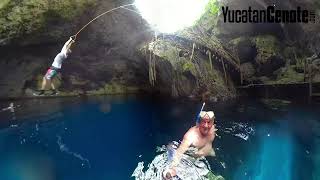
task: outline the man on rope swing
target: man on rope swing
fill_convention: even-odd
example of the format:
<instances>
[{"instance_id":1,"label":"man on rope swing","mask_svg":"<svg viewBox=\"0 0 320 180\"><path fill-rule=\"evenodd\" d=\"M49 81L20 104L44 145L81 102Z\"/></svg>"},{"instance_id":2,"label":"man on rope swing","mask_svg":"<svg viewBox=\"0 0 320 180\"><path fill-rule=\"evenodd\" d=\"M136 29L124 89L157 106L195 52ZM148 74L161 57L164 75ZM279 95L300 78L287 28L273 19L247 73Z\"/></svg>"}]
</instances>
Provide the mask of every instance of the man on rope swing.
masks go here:
<instances>
[{"instance_id":1,"label":"man on rope swing","mask_svg":"<svg viewBox=\"0 0 320 180\"><path fill-rule=\"evenodd\" d=\"M212 146L212 142L214 141L216 134L217 129L215 127L214 122L215 118L214 113L213 111L201 111L200 114L200 123L195 126L189 129L186 134L185 134L181 143L178 148L175 152L172 158L172 161L167 169L163 172L163 176L166 180L171 178L177 175L176 168L179 164L183 154L187 151L189 147L194 147L198 149L197 153L194 155L195 157L208 156L215 156L215 152Z\"/></svg>"},{"instance_id":2,"label":"man on rope swing","mask_svg":"<svg viewBox=\"0 0 320 180\"><path fill-rule=\"evenodd\" d=\"M60 71L62 64L65 59L67 59L68 55L70 55L71 51L71 46L75 41L75 37L71 36L67 42L64 45L60 53L57 54L51 66L47 71L43 79L41 88L38 93L34 93L33 95L38 95L36 96L44 95L45 90L48 84L50 84L52 89L52 93L49 95L54 95L58 94L58 93L52 80L58 73Z\"/></svg>"}]
</instances>

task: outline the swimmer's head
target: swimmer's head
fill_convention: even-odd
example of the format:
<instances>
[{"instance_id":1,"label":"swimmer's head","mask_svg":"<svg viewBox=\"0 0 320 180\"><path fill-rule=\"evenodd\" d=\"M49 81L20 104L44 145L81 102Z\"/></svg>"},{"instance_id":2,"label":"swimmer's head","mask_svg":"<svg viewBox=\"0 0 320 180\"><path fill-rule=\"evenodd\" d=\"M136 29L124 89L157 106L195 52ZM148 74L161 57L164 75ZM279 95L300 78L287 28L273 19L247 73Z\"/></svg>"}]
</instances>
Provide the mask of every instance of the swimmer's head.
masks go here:
<instances>
[{"instance_id":1,"label":"swimmer's head","mask_svg":"<svg viewBox=\"0 0 320 180\"><path fill-rule=\"evenodd\" d=\"M214 121L214 115L213 111L201 111L200 114L200 118L199 129L201 134L204 135L208 135L208 132L209 134L211 128L212 128Z\"/></svg>"}]
</instances>

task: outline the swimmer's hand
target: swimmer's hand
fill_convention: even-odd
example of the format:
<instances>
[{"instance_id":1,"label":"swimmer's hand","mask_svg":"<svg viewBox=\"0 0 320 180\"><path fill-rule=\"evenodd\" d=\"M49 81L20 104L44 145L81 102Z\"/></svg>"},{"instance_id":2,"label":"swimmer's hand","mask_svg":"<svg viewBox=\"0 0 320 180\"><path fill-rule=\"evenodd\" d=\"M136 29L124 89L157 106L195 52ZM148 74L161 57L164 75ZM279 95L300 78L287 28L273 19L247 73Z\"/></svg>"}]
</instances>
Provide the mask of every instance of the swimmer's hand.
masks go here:
<instances>
[{"instance_id":1,"label":"swimmer's hand","mask_svg":"<svg viewBox=\"0 0 320 180\"><path fill-rule=\"evenodd\" d=\"M73 35L74 36L70 36L69 41L72 43L76 42L75 41L75 36Z\"/></svg>"},{"instance_id":2,"label":"swimmer's hand","mask_svg":"<svg viewBox=\"0 0 320 180\"><path fill-rule=\"evenodd\" d=\"M171 179L175 176L176 176L176 170L174 168L170 168L165 170L164 170L162 174L164 179L166 180L170 180Z\"/></svg>"},{"instance_id":3,"label":"swimmer's hand","mask_svg":"<svg viewBox=\"0 0 320 180\"><path fill-rule=\"evenodd\" d=\"M215 132L219 129L216 128L216 124L214 124L213 127L214 132Z\"/></svg>"},{"instance_id":4,"label":"swimmer's hand","mask_svg":"<svg viewBox=\"0 0 320 180\"><path fill-rule=\"evenodd\" d=\"M209 156L215 157L216 155L215 150L213 148L210 152Z\"/></svg>"}]
</instances>

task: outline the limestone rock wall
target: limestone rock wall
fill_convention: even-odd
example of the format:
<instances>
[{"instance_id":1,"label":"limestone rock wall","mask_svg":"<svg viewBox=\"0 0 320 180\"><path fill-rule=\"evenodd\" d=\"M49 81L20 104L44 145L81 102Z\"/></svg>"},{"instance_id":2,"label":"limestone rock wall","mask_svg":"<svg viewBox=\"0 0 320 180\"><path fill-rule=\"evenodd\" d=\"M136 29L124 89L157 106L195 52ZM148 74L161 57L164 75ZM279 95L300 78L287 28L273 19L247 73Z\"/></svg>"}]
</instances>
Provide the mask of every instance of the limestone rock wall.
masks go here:
<instances>
[{"instance_id":1,"label":"limestone rock wall","mask_svg":"<svg viewBox=\"0 0 320 180\"><path fill-rule=\"evenodd\" d=\"M153 30L142 17L131 11L120 9L100 18L81 32L72 48L73 52L69 59L64 63L61 74L56 82L63 94L67 95L88 94L106 94L138 92L139 90L164 93L179 97L183 96L204 98L210 100L225 100L236 96L235 87L242 84L259 83L295 83L305 81L305 59L320 50L319 24L232 24L222 22L222 15L218 7L225 4L231 7L244 8L250 6L262 8L271 3L276 3L277 7L290 8L298 5L315 10L320 17L319 11L320 7L318 2L314 0L302 1L271 2L266 0L250 0L232 1L226 0L215 2L211 0L204 15L196 22L194 26L180 31L174 35L160 34L155 39ZM30 95L32 89L38 89L43 75L66 40L94 17L106 11L124 4L131 4L132 0L44 0L2 0L0 6L0 97L22 97ZM312 78L316 81L320 80L319 73Z\"/></svg>"}]
</instances>

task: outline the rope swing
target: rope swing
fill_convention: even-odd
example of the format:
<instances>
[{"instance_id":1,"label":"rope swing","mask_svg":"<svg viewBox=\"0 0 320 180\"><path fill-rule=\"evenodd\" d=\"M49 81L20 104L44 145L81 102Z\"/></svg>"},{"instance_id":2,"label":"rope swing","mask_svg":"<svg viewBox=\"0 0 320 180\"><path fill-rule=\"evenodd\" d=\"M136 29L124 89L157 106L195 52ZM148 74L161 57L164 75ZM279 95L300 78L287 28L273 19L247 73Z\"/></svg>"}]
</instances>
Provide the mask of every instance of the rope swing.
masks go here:
<instances>
[{"instance_id":1,"label":"rope swing","mask_svg":"<svg viewBox=\"0 0 320 180\"><path fill-rule=\"evenodd\" d=\"M75 40L77 39L77 37L82 30L83 30L90 24L94 21L101 17L102 16L116 10L120 9L124 9L129 11L134 12L140 15L141 14L136 11L126 8L126 7L135 5L132 3L130 4L128 4L117 7L104 12L94 18L82 27L76 34L71 36L72 39Z\"/></svg>"}]
</instances>

